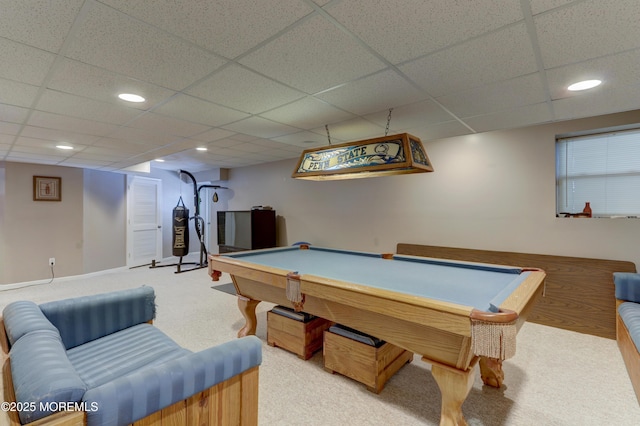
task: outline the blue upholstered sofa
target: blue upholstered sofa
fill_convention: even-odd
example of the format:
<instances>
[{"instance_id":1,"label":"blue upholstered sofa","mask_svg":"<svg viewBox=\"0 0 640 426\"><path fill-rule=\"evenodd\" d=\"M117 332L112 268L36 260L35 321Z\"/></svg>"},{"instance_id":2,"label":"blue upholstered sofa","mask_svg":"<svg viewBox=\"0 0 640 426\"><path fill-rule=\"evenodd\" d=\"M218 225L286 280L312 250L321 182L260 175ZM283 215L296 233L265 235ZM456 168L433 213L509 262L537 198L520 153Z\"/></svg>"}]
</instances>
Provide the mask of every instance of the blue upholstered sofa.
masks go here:
<instances>
[{"instance_id":1,"label":"blue upholstered sofa","mask_svg":"<svg viewBox=\"0 0 640 426\"><path fill-rule=\"evenodd\" d=\"M615 294L617 302L616 323L616 339L626 366L637 398L640 404L640 273L628 273L614 272Z\"/></svg>"},{"instance_id":2,"label":"blue upholstered sofa","mask_svg":"<svg viewBox=\"0 0 640 426\"><path fill-rule=\"evenodd\" d=\"M0 325L3 349L4 393L11 424L49 424L128 425L142 419L149 424L161 418L173 417L173 424L213 424L217 422L247 425L257 424L258 369L262 359L261 341L254 336L238 339L195 353L181 347L151 324L155 314L155 294L151 286L51 302L38 305L28 301L13 302L4 309ZM214 421L202 422L204 415Z\"/></svg>"}]
</instances>

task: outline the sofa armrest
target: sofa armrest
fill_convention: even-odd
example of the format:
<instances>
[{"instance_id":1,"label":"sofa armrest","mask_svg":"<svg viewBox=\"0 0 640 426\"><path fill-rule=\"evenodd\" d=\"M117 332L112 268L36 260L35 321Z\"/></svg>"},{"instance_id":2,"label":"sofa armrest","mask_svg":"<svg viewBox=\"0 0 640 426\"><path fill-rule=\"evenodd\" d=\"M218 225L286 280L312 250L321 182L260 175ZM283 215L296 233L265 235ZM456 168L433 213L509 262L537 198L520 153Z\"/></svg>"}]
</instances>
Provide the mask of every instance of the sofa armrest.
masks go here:
<instances>
[{"instance_id":1,"label":"sofa armrest","mask_svg":"<svg viewBox=\"0 0 640 426\"><path fill-rule=\"evenodd\" d=\"M45 303L39 306L46 317L58 329L66 350L132 326L153 320L155 316L155 294L152 287L144 286L137 288L67 299Z\"/></svg>"},{"instance_id":2,"label":"sofa armrest","mask_svg":"<svg viewBox=\"0 0 640 426\"><path fill-rule=\"evenodd\" d=\"M89 409L87 413L87 425L117 426L130 424L153 413L192 396L261 364L262 358L261 340L254 336L248 336L172 360L160 365L145 368L126 376L87 391L82 400Z\"/></svg>"},{"instance_id":3,"label":"sofa armrest","mask_svg":"<svg viewBox=\"0 0 640 426\"><path fill-rule=\"evenodd\" d=\"M615 295L616 299L640 303L640 273L620 272L614 272Z\"/></svg>"}]
</instances>

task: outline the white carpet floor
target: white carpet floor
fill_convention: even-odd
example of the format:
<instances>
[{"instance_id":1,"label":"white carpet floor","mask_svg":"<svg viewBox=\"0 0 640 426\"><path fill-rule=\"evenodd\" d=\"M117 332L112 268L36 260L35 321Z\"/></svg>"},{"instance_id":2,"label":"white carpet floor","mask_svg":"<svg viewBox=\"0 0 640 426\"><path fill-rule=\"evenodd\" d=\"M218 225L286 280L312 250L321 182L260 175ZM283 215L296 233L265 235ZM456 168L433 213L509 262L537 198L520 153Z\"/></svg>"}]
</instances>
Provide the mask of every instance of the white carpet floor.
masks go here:
<instances>
[{"instance_id":1,"label":"white carpet floor","mask_svg":"<svg viewBox=\"0 0 640 426\"><path fill-rule=\"evenodd\" d=\"M518 333L517 355L504 363L505 385L500 389L483 386L478 374L473 387L462 409L469 425L640 425L640 409L615 341L534 324L526 323ZM383 391L377 395L369 391L361 384L339 375L332 375L324 370L321 350L306 362L281 349L266 345L266 312L274 305L263 302L258 307L258 337L263 340L263 362L260 368L259 425L435 425L439 424L440 392L430 373L430 367L417 356L388 381ZM0 309L14 300L32 300L36 303L144 285L153 286L156 292L158 309L155 325L188 349L195 351L233 339L244 322L236 303L236 297L213 289L212 286L231 282L225 273L219 283L212 283L205 269L175 274L175 268L144 268L124 269L78 277L56 279L51 283L5 290L13 286L0 286Z\"/></svg>"}]
</instances>

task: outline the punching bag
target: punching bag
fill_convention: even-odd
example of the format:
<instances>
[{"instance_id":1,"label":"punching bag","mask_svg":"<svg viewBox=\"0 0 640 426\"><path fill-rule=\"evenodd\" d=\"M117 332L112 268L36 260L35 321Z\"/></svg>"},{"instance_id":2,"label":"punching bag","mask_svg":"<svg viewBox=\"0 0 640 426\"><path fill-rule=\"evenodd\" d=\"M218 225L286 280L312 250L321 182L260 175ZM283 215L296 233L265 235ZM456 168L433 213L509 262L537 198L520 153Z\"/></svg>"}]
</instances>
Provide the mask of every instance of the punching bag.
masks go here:
<instances>
[{"instance_id":1,"label":"punching bag","mask_svg":"<svg viewBox=\"0 0 640 426\"><path fill-rule=\"evenodd\" d=\"M185 206L181 196L177 205L173 210L173 256L181 257L187 255L189 251L189 211Z\"/></svg>"}]
</instances>

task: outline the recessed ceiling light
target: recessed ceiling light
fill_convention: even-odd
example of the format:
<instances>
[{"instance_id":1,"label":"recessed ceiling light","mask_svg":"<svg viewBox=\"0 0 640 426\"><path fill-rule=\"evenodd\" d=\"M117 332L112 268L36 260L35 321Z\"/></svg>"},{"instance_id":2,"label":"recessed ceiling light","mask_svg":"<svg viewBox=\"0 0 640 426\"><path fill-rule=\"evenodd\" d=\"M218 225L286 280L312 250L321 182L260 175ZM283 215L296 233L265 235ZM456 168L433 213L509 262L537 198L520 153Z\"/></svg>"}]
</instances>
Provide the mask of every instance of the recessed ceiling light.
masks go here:
<instances>
[{"instance_id":1,"label":"recessed ceiling light","mask_svg":"<svg viewBox=\"0 0 640 426\"><path fill-rule=\"evenodd\" d=\"M63 150L73 150L74 148L72 146L66 145L56 145L56 148Z\"/></svg>"},{"instance_id":2,"label":"recessed ceiling light","mask_svg":"<svg viewBox=\"0 0 640 426\"><path fill-rule=\"evenodd\" d=\"M578 91L590 89L595 87L601 84L603 82L600 80L584 80L586 81L581 81L573 84L568 87L568 90L573 91Z\"/></svg>"},{"instance_id":3,"label":"recessed ceiling light","mask_svg":"<svg viewBox=\"0 0 640 426\"><path fill-rule=\"evenodd\" d=\"M165 162L165 160L163 159L156 159L153 161L160 162Z\"/></svg>"},{"instance_id":4,"label":"recessed ceiling light","mask_svg":"<svg viewBox=\"0 0 640 426\"><path fill-rule=\"evenodd\" d=\"M205 147L197 147L196 149L199 151L207 151L207 148Z\"/></svg>"},{"instance_id":5,"label":"recessed ceiling light","mask_svg":"<svg viewBox=\"0 0 640 426\"><path fill-rule=\"evenodd\" d=\"M140 103L145 101L145 98L139 95L133 94L123 93L118 95L119 98L126 101L131 102Z\"/></svg>"}]
</instances>

